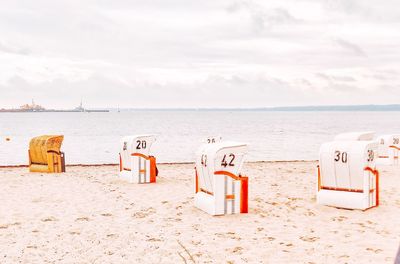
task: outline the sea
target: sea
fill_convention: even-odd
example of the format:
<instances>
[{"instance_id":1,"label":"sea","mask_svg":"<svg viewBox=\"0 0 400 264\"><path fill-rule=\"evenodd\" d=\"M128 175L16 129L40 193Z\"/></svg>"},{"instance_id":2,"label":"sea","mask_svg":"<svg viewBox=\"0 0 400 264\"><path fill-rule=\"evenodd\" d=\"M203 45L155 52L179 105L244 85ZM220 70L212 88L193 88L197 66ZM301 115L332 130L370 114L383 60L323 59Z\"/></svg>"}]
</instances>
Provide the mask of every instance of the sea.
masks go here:
<instances>
[{"instance_id":1,"label":"sea","mask_svg":"<svg viewBox=\"0 0 400 264\"><path fill-rule=\"evenodd\" d=\"M128 111L101 113L89 113L85 112L69 113L0 113L0 165L22 165L28 163L28 148L30 139L35 136L47 134L60 134L65 136L62 149L65 153L67 164L103 164L118 163L119 158L118 154L121 137L128 135L145 134L153 134L157 135L157 141L152 145L151 153L157 157L157 161L162 163L185 162L194 162L196 151L208 136L220 136L224 140L238 141L248 144L249 150L246 161L280 161L303 160L317 160L321 143L331 141L337 133L356 131L374 131L378 134L400 133L400 112L392 111L375 111L371 112L361 111L348 112L344 111L331 112L325 111L293 111L233 110L137 110Z\"/></svg>"}]
</instances>

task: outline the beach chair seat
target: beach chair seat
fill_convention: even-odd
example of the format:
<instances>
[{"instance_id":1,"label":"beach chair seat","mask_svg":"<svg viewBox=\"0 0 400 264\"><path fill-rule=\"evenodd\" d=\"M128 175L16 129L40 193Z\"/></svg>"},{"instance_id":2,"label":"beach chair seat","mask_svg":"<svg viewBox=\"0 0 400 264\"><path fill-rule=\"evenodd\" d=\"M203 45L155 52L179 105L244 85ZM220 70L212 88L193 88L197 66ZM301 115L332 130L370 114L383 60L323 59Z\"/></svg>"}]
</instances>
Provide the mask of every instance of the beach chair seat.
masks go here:
<instances>
[{"instance_id":1,"label":"beach chair seat","mask_svg":"<svg viewBox=\"0 0 400 264\"><path fill-rule=\"evenodd\" d=\"M382 165L394 165L399 163L398 158L399 160L400 140L400 135L382 135L377 138L378 146L378 156L376 162L377 164Z\"/></svg>"},{"instance_id":2,"label":"beach chair seat","mask_svg":"<svg viewBox=\"0 0 400 264\"><path fill-rule=\"evenodd\" d=\"M379 205L379 174L375 167L375 162L377 150L377 142L371 141L334 141L322 145L320 151L319 157L318 176L317 204L319 204L349 209L356 209L365 210Z\"/></svg>"},{"instance_id":3,"label":"beach chair seat","mask_svg":"<svg viewBox=\"0 0 400 264\"><path fill-rule=\"evenodd\" d=\"M339 134L334 138L334 141L371 141L373 140L375 136L375 132L371 131L366 131L362 132L351 132Z\"/></svg>"},{"instance_id":4,"label":"beach chair seat","mask_svg":"<svg viewBox=\"0 0 400 264\"><path fill-rule=\"evenodd\" d=\"M241 175L241 171L244 161L245 154L247 153L247 145L242 143L225 141L202 145L196 154L195 196L194 203L196 207L212 215L220 215L240 213L248 213L248 178Z\"/></svg>"},{"instance_id":5,"label":"beach chair seat","mask_svg":"<svg viewBox=\"0 0 400 264\"><path fill-rule=\"evenodd\" d=\"M127 136L121 139L119 158L120 172L120 177L127 180L132 183L155 183L158 172L156 165L156 158L149 155L152 144L155 142L156 138L154 135L139 135L135 136Z\"/></svg>"},{"instance_id":6,"label":"beach chair seat","mask_svg":"<svg viewBox=\"0 0 400 264\"><path fill-rule=\"evenodd\" d=\"M30 172L35 172L56 173L65 172L65 154L60 151L64 136L60 135L43 135L31 139L29 146L28 154L29 158L29 168Z\"/></svg>"}]
</instances>

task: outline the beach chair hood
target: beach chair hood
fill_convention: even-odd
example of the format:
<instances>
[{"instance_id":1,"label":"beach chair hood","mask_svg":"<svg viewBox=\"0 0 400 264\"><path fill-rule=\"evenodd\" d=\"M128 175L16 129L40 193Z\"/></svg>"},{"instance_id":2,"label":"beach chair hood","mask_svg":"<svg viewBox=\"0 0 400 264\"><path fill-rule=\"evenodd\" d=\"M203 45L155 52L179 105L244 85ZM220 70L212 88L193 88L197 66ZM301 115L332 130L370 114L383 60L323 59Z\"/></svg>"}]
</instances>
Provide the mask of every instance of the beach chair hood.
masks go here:
<instances>
[{"instance_id":1,"label":"beach chair hood","mask_svg":"<svg viewBox=\"0 0 400 264\"><path fill-rule=\"evenodd\" d=\"M363 132L355 132L343 133L336 136L334 140L337 141L371 141L373 140L375 136L375 132L371 131L365 131Z\"/></svg>"}]
</instances>

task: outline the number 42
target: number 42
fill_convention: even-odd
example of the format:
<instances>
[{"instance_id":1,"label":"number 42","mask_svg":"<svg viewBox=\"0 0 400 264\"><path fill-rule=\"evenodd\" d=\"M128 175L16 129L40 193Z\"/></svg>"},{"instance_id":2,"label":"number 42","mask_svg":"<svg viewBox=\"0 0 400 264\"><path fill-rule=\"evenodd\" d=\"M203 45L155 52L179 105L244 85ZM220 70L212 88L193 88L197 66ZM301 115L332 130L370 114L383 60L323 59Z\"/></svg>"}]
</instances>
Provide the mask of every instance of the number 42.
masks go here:
<instances>
[{"instance_id":1,"label":"number 42","mask_svg":"<svg viewBox=\"0 0 400 264\"><path fill-rule=\"evenodd\" d=\"M235 159L235 155L231 153L231 154L228 155L228 159L230 158L229 164L227 160L227 156L226 154L224 155L222 160L221 162L221 166L226 168L228 166L232 166L232 167L236 165L233 163Z\"/></svg>"}]
</instances>

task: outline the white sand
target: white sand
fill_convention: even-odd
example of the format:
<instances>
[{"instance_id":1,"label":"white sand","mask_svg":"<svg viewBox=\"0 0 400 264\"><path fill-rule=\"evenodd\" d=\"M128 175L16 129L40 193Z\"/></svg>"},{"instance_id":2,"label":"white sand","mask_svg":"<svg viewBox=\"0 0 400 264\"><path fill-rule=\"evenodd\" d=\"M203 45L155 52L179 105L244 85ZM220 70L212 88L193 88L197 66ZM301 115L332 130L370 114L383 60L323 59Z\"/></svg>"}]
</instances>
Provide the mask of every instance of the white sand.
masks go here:
<instances>
[{"instance_id":1,"label":"white sand","mask_svg":"<svg viewBox=\"0 0 400 264\"><path fill-rule=\"evenodd\" d=\"M116 177L118 166L78 167L67 167L68 173L53 175L27 173L27 168L0 168L0 263L186 263L393 263L400 241L400 167L386 167L381 169L381 206L364 212L339 209L315 205L315 162L284 162L280 163L245 163L246 174L250 177L250 189L249 214L217 217L209 216L193 206L193 165L161 165L157 184L138 185L126 183Z\"/></svg>"}]
</instances>

